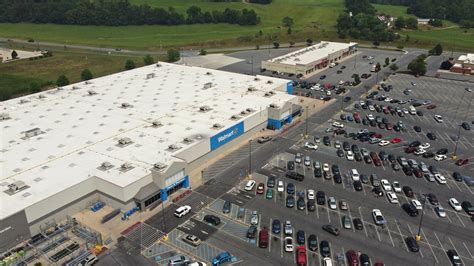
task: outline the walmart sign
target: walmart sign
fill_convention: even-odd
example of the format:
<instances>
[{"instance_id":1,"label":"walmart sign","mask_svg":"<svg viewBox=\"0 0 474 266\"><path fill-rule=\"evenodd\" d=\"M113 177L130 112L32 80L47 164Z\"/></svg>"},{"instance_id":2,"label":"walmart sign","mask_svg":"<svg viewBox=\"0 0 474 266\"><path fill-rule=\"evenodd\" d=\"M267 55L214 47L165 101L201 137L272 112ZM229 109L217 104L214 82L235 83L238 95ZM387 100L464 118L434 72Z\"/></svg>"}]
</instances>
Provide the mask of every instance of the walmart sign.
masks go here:
<instances>
[{"instance_id":1,"label":"walmart sign","mask_svg":"<svg viewBox=\"0 0 474 266\"><path fill-rule=\"evenodd\" d=\"M243 121L211 137L210 142L211 150L214 150L227 143L231 141L244 133L244 128Z\"/></svg>"}]
</instances>

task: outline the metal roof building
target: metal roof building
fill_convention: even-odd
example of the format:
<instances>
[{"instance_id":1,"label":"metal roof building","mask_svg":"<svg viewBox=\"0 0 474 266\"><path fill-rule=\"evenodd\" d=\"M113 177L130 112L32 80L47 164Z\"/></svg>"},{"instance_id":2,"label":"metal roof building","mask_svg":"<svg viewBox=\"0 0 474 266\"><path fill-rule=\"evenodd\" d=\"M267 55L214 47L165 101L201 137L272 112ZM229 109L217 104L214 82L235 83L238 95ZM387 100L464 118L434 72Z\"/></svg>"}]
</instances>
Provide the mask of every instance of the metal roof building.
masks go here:
<instances>
[{"instance_id":1,"label":"metal roof building","mask_svg":"<svg viewBox=\"0 0 474 266\"><path fill-rule=\"evenodd\" d=\"M159 201L166 201L169 194L180 188L189 186L189 173L204 160L226 150L226 144L268 126L278 128L291 121L292 108L297 102L296 97L288 94L292 89L291 81L263 76L252 76L194 67L160 63L95 79L7 101L0 103L0 123L2 139L0 151L0 221L1 250L16 241L25 239L38 232L42 224L61 219L100 201L125 211L136 207L145 208Z\"/></svg>"}]
</instances>

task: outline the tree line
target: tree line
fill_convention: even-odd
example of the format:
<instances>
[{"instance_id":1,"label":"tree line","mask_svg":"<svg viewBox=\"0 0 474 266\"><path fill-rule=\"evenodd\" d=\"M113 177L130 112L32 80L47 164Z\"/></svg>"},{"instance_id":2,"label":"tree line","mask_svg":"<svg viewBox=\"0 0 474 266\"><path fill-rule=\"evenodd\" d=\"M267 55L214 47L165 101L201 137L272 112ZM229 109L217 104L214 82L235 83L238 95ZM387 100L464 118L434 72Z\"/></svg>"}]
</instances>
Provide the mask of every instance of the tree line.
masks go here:
<instances>
[{"instance_id":1,"label":"tree line","mask_svg":"<svg viewBox=\"0 0 474 266\"><path fill-rule=\"evenodd\" d=\"M375 17L376 9L370 4L368 0L345 0L347 11L340 14L337 20L337 24L336 26L338 34L340 38L345 38L349 36L353 38L373 41L376 46L381 42L390 42L394 40L398 37L393 30L387 29L386 25Z\"/></svg>"},{"instance_id":2,"label":"tree line","mask_svg":"<svg viewBox=\"0 0 474 266\"><path fill-rule=\"evenodd\" d=\"M227 8L221 12L217 10L202 12L200 8L192 5L186 12L187 16L179 13L171 6L167 9L161 8L153 8L148 5L131 5L128 0L100 0L96 1L84 0L18 0L14 1L6 0L0 0L0 23L17 23L21 22L40 23L66 24L75 25L100 25L113 26L136 25L172 25L206 23L225 23L243 25L255 25L259 23L260 19L254 10L245 9L239 10Z\"/></svg>"},{"instance_id":3,"label":"tree line","mask_svg":"<svg viewBox=\"0 0 474 266\"><path fill-rule=\"evenodd\" d=\"M408 6L407 12L421 18L440 19L450 20L459 24L464 27L474 27L474 16L471 14L474 9L474 0L455 0L457 1L449 0L371 0L372 3L399 5Z\"/></svg>"}]
</instances>

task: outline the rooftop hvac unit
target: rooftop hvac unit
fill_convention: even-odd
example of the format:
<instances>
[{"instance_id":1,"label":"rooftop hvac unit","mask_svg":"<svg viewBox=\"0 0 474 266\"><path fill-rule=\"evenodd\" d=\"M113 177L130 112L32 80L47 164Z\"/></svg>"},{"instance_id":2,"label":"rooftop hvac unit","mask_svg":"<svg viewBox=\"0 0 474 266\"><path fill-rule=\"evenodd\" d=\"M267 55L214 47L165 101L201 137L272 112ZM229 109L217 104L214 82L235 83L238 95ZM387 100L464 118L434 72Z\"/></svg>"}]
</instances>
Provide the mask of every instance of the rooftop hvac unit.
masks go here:
<instances>
[{"instance_id":1,"label":"rooftop hvac unit","mask_svg":"<svg viewBox=\"0 0 474 266\"><path fill-rule=\"evenodd\" d=\"M231 120L237 120L241 118L237 115L232 115L231 118Z\"/></svg>"},{"instance_id":2,"label":"rooftop hvac unit","mask_svg":"<svg viewBox=\"0 0 474 266\"><path fill-rule=\"evenodd\" d=\"M269 97L273 95L272 94L268 92L267 91L264 95L265 97Z\"/></svg>"},{"instance_id":3,"label":"rooftop hvac unit","mask_svg":"<svg viewBox=\"0 0 474 266\"><path fill-rule=\"evenodd\" d=\"M203 86L203 89L207 89L211 88L213 84L211 83L213 82L207 82L209 83L205 83Z\"/></svg>"},{"instance_id":4,"label":"rooftop hvac unit","mask_svg":"<svg viewBox=\"0 0 474 266\"><path fill-rule=\"evenodd\" d=\"M88 90L88 95L93 96L91 95L95 95L98 93L93 90Z\"/></svg>"},{"instance_id":5,"label":"rooftop hvac unit","mask_svg":"<svg viewBox=\"0 0 474 266\"><path fill-rule=\"evenodd\" d=\"M15 192L20 190L28 186L22 181L16 181L8 185L8 189L12 192Z\"/></svg>"},{"instance_id":6,"label":"rooftop hvac unit","mask_svg":"<svg viewBox=\"0 0 474 266\"><path fill-rule=\"evenodd\" d=\"M278 108L280 107L276 104L273 103L269 105L271 106L269 107L274 108Z\"/></svg>"},{"instance_id":7,"label":"rooftop hvac unit","mask_svg":"<svg viewBox=\"0 0 474 266\"><path fill-rule=\"evenodd\" d=\"M216 124L213 124L213 128L214 128L218 129L223 127L224 126L218 123L214 123Z\"/></svg>"},{"instance_id":8,"label":"rooftop hvac unit","mask_svg":"<svg viewBox=\"0 0 474 266\"><path fill-rule=\"evenodd\" d=\"M205 106L201 106L200 109L201 112L206 112L211 110L212 109L208 106L204 105Z\"/></svg>"},{"instance_id":9,"label":"rooftop hvac unit","mask_svg":"<svg viewBox=\"0 0 474 266\"><path fill-rule=\"evenodd\" d=\"M6 120L10 119L10 115L7 113L0 113L0 120Z\"/></svg>"},{"instance_id":10,"label":"rooftop hvac unit","mask_svg":"<svg viewBox=\"0 0 474 266\"><path fill-rule=\"evenodd\" d=\"M172 144L168 146L168 149L172 150L176 150L180 149L180 147L174 144Z\"/></svg>"},{"instance_id":11,"label":"rooftop hvac unit","mask_svg":"<svg viewBox=\"0 0 474 266\"><path fill-rule=\"evenodd\" d=\"M19 103L22 104L30 102L26 99L20 99Z\"/></svg>"},{"instance_id":12,"label":"rooftop hvac unit","mask_svg":"<svg viewBox=\"0 0 474 266\"><path fill-rule=\"evenodd\" d=\"M128 103L125 102L121 104L121 107L124 108L128 108L132 106L133 105L131 105Z\"/></svg>"},{"instance_id":13,"label":"rooftop hvac unit","mask_svg":"<svg viewBox=\"0 0 474 266\"><path fill-rule=\"evenodd\" d=\"M105 169L111 169L113 166L110 162L106 161L104 161L100 166Z\"/></svg>"},{"instance_id":14,"label":"rooftop hvac unit","mask_svg":"<svg viewBox=\"0 0 474 266\"><path fill-rule=\"evenodd\" d=\"M272 84L274 82L271 80L269 80L268 79L267 84Z\"/></svg>"},{"instance_id":15,"label":"rooftop hvac unit","mask_svg":"<svg viewBox=\"0 0 474 266\"><path fill-rule=\"evenodd\" d=\"M150 79L155 77L155 73L150 73L146 75L146 79Z\"/></svg>"},{"instance_id":16,"label":"rooftop hvac unit","mask_svg":"<svg viewBox=\"0 0 474 266\"><path fill-rule=\"evenodd\" d=\"M259 81L261 79L258 77L256 77L255 76L254 81Z\"/></svg>"},{"instance_id":17,"label":"rooftop hvac unit","mask_svg":"<svg viewBox=\"0 0 474 266\"><path fill-rule=\"evenodd\" d=\"M119 167L123 170L128 170L133 168L132 164L131 164L127 162L124 163Z\"/></svg>"},{"instance_id":18,"label":"rooftop hvac unit","mask_svg":"<svg viewBox=\"0 0 474 266\"><path fill-rule=\"evenodd\" d=\"M167 164L159 162L155 163L153 166L155 169L162 170L166 168L167 166Z\"/></svg>"},{"instance_id":19,"label":"rooftop hvac unit","mask_svg":"<svg viewBox=\"0 0 474 266\"><path fill-rule=\"evenodd\" d=\"M154 66L159 67L163 66L159 63L158 63Z\"/></svg>"},{"instance_id":20,"label":"rooftop hvac unit","mask_svg":"<svg viewBox=\"0 0 474 266\"><path fill-rule=\"evenodd\" d=\"M153 127L158 127L162 126L162 123L160 121L156 120L152 122Z\"/></svg>"},{"instance_id":21,"label":"rooftop hvac unit","mask_svg":"<svg viewBox=\"0 0 474 266\"><path fill-rule=\"evenodd\" d=\"M251 113L255 111L251 108L248 108L245 110L249 113Z\"/></svg>"},{"instance_id":22,"label":"rooftop hvac unit","mask_svg":"<svg viewBox=\"0 0 474 266\"><path fill-rule=\"evenodd\" d=\"M85 84L86 85L92 84L92 81L86 81L84 82Z\"/></svg>"},{"instance_id":23,"label":"rooftop hvac unit","mask_svg":"<svg viewBox=\"0 0 474 266\"><path fill-rule=\"evenodd\" d=\"M72 89L75 90L81 89L81 87L75 86L73 86Z\"/></svg>"},{"instance_id":24,"label":"rooftop hvac unit","mask_svg":"<svg viewBox=\"0 0 474 266\"><path fill-rule=\"evenodd\" d=\"M212 75L212 73L211 72L207 72L204 74L208 75Z\"/></svg>"},{"instance_id":25,"label":"rooftop hvac unit","mask_svg":"<svg viewBox=\"0 0 474 266\"><path fill-rule=\"evenodd\" d=\"M245 115L249 113L245 110L244 110L239 113L243 115Z\"/></svg>"},{"instance_id":26,"label":"rooftop hvac unit","mask_svg":"<svg viewBox=\"0 0 474 266\"><path fill-rule=\"evenodd\" d=\"M249 93L250 92L256 91L258 90L254 87L252 86L248 88Z\"/></svg>"},{"instance_id":27,"label":"rooftop hvac unit","mask_svg":"<svg viewBox=\"0 0 474 266\"><path fill-rule=\"evenodd\" d=\"M42 94L39 94L38 97L38 99L42 99L46 98L46 96Z\"/></svg>"},{"instance_id":28,"label":"rooftop hvac unit","mask_svg":"<svg viewBox=\"0 0 474 266\"><path fill-rule=\"evenodd\" d=\"M185 143L189 143L188 144L193 142L194 141L190 138L187 137L183 139L184 144Z\"/></svg>"},{"instance_id":29,"label":"rooftop hvac unit","mask_svg":"<svg viewBox=\"0 0 474 266\"><path fill-rule=\"evenodd\" d=\"M41 128L34 128L29 130L28 130L23 133L25 133L25 137L28 138L36 136L42 133L43 132L39 129Z\"/></svg>"},{"instance_id":30,"label":"rooftop hvac unit","mask_svg":"<svg viewBox=\"0 0 474 266\"><path fill-rule=\"evenodd\" d=\"M128 137L122 137L124 138L120 138L118 141L119 144L124 145L129 144L133 141Z\"/></svg>"}]
</instances>

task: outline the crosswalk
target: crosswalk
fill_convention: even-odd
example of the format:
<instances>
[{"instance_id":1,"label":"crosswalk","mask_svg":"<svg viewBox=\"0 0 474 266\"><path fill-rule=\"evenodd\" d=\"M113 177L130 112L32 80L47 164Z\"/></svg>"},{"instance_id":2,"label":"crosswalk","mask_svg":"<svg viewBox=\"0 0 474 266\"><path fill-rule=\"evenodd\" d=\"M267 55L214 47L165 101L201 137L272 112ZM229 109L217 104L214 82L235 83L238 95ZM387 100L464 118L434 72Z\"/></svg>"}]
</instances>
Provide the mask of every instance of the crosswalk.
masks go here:
<instances>
[{"instance_id":1,"label":"crosswalk","mask_svg":"<svg viewBox=\"0 0 474 266\"><path fill-rule=\"evenodd\" d=\"M140 223L139 225L124 234L124 237L136 244L139 245L142 251L151 246L165 235L165 233L160 231L153 227L145 223Z\"/></svg>"}]
</instances>

